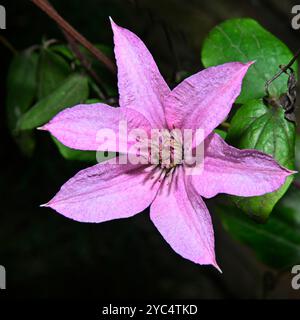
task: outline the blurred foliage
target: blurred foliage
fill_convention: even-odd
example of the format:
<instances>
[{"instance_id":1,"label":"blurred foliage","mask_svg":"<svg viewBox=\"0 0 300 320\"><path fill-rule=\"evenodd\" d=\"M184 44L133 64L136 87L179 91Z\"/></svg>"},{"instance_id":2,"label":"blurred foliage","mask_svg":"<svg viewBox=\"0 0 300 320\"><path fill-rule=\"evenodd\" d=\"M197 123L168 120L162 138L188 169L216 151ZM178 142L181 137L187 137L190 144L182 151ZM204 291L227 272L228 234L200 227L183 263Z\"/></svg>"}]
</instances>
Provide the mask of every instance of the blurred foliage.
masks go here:
<instances>
[{"instance_id":1,"label":"blurred foliage","mask_svg":"<svg viewBox=\"0 0 300 320\"><path fill-rule=\"evenodd\" d=\"M51 50L47 48L42 48L40 52L38 66L37 75L38 89L37 96L37 100L40 100L45 97L49 95L62 84L65 79L71 72L70 66L65 59Z\"/></svg>"},{"instance_id":2,"label":"blurred foliage","mask_svg":"<svg viewBox=\"0 0 300 320\"><path fill-rule=\"evenodd\" d=\"M36 92L37 80L36 76L38 59L38 54L30 49L16 55L12 60L7 77L7 91L6 104L7 116L9 128L13 131L15 130L17 121L31 106L35 98Z\"/></svg>"},{"instance_id":3,"label":"blurred foliage","mask_svg":"<svg viewBox=\"0 0 300 320\"><path fill-rule=\"evenodd\" d=\"M34 151L36 144L32 132L26 132L16 133L17 120L29 109L35 99L37 82L36 76L38 60L38 54L29 49L18 54L13 58L8 72L6 85L7 89L6 104L6 114L8 126L17 144L24 154L30 157Z\"/></svg>"},{"instance_id":4,"label":"blurred foliage","mask_svg":"<svg viewBox=\"0 0 300 320\"><path fill-rule=\"evenodd\" d=\"M103 100L98 98L103 96L102 90L105 90L105 94L107 99L116 95L117 91L115 87L114 77L82 46L78 46L78 49L81 53L81 58L103 77L105 76L105 81L101 89L95 81L86 71L82 61L75 55L68 45L62 44L58 44L52 40L43 41L42 45L30 48L17 55L12 61L7 78L7 100L6 104L8 123L15 138L22 152L27 156L31 156L36 145L33 130L41 126L49 121L59 112L66 108L82 103L96 103ZM64 158L70 160L76 160L92 162L96 162L96 152L86 152L78 150L73 150L62 145L56 139L55 143ZM96 44L95 46L100 49L106 54L112 56L112 49L104 45ZM107 159L103 154L103 160Z\"/></svg>"},{"instance_id":5,"label":"blurred foliage","mask_svg":"<svg viewBox=\"0 0 300 320\"><path fill-rule=\"evenodd\" d=\"M54 116L67 107L71 107L77 104L83 103L88 97L89 93L88 82L86 77L76 73L74 73L64 80L64 82L48 95L40 100L19 119L17 126L17 130L26 130L40 127L41 126L51 120Z\"/></svg>"},{"instance_id":6,"label":"blurred foliage","mask_svg":"<svg viewBox=\"0 0 300 320\"><path fill-rule=\"evenodd\" d=\"M256 257L271 267L284 270L298 263L300 258L300 209L299 204L295 206L295 200L300 198L300 190L291 190L275 209L266 224L258 224L243 215L238 208L228 205L219 205L215 210L219 214L224 227L231 235L254 250Z\"/></svg>"}]
</instances>

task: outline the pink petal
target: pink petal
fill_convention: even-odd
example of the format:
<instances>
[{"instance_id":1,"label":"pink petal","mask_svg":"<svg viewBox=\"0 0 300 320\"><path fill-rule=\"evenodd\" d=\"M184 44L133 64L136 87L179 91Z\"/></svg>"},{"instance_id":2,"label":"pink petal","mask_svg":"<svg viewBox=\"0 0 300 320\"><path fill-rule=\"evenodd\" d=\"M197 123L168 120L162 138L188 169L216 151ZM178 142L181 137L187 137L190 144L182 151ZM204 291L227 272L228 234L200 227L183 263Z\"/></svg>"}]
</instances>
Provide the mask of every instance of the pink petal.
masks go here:
<instances>
[{"instance_id":1,"label":"pink petal","mask_svg":"<svg viewBox=\"0 0 300 320\"><path fill-rule=\"evenodd\" d=\"M60 190L50 202L43 206L51 207L58 212L67 217L82 222L101 222L116 219L130 217L142 211L150 205L154 198L160 185L155 179L150 179L156 172L150 171L144 166L112 164L108 161L91 167L81 171L63 185Z\"/></svg>"},{"instance_id":2,"label":"pink petal","mask_svg":"<svg viewBox=\"0 0 300 320\"><path fill-rule=\"evenodd\" d=\"M201 195L207 198L213 197L219 193L224 193L241 196L257 196L272 192L276 190L284 184L287 176L293 174L293 172L281 166L270 156L259 151L250 149L240 150L228 145L218 134L211 134L205 142L204 169L202 174L189 177L197 190Z\"/></svg>"},{"instance_id":3,"label":"pink petal","mask_svg":"<svg viewBox=\"0 0 300 320\"><path fill-rule=\"evenodd\" d=\"M94 151L101 150L101 144L105 142L104 139L97 139L97 133L102 129L109 129L114 132L118 141L127 138L123 135L118 136L120 120L126 121L127 125L129 131L136 128L140 128L149 133L151 129L149 122L138 112L127 108L116 108L100 103L95 104L79 105L64 110L54 117L50 122L39 129L46 130L50 132L54 136L62 143L70 148L82 150L90 150ZM116 139L112 139L112 143L107 142L108 148L102 151L125 152L130 146L122 144L125 150L121 149L121 147L116 149Z\"/></svg>"},{"instance_id":4,"label":"pink petal","mask_svg":"<svg viewBox=\"0 0 300 320\"><path fill-rule=\"evenodd\" d=\"M162 77L152 56L142 41L133 33L126 29L120 27L111 20L111 23L114 34L115 53L118 69L118 83L120 99L120 106L134 109L142 113L151 123L154 128L161 128L165 127L165 119L164 110L162 102L165 96L169 94L170 90L168 86Z\"/></svg>"},{"instance_id":5,"label":"pink petal","mask_svg":"<svg viewBox=\"0 0 300 320\"><path fill-rule=\"evenodd\" d=\"M243 78L252 62L245 64L237 62L233 62L217 66L208 68L186 79L174 89L165 101L166 115L169 128L204 129L204 138L225 119L230 111L233 103L240 92Z\"/></svg>"},{"instance_id":6,"label":"pink petal","mask_svg":"<svg viewBox=\"0 0 300 320\"><path fill-rule=\"evenodd\" d=\"M210 215L206 206L200 196L196 193L194 188L190 184L185 185L182 167L177 170L177 176L172 180L171 189L166 184L162 186L151 206L150 213L151 219L164 238L175 251L183 257L199 264L211 264L218 268L215 258L214 245L214 234Z\"/></svg>"}]
</instances>

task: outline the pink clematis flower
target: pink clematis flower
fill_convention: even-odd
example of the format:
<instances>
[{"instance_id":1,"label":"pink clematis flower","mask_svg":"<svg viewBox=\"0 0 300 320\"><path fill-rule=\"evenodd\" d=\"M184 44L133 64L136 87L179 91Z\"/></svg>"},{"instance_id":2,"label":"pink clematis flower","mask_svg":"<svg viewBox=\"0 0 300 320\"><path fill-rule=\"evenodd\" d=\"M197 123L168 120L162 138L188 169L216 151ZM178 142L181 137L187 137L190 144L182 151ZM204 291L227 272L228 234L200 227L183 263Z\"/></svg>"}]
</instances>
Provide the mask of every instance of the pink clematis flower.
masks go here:
<instances>
[{"instance_id":1,"label":"pink clematis flower","mask_svg":"<svg viewBox=\"0 0 300 320\"><path fill-rule=\"evenodd\" d=\"M188 78L171 91L162 77L151 55L142 41L133 33L118 26L112 21L114 35L115 51L118 69L118 83L120 108L113 108L104 104L80 105L62 111L41 129L47 130L66 146L82 150L99 150L99 143L96 138L99 129L108 128L116 131L120 120L125 119L128 123L129 128L143 128L149 132L153 128L170 130L176 128L181 130L202 128L204 132L204 171L198 175L187 175L185 163L171 163L170 166L135 164L111 164L109 160L81 171L65 183L53 199L45 205L69 218L83 222L99 222L130 217L142 211L150 205L150 218L164 238L176 252L185 258L199 264L210 264L219 269L215 257L213 228L210 215L202 197L210 198L220 193L242 196L256 196L275 191L285 182L286 177L294 172L280 166L272 157L256 150L239 150L226 144L224 140L213 131L226 117L240 92L243 78L252 62L246 64L234 62L206 69ZM114 149L113 144L109 151L123 151Z\"/></svg>"}]
</instances>

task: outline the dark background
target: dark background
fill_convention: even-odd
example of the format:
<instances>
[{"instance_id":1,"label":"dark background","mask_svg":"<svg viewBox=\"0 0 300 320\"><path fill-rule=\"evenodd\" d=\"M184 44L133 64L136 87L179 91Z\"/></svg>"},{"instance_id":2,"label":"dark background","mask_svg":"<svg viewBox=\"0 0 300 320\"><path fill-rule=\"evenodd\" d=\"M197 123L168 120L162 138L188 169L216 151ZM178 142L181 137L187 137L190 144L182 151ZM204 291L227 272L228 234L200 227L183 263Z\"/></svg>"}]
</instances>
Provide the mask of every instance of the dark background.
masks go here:
<instances>
[{"instance_id":1,"label":"dark background","mask_svg":"<svg viewBox=\"0 0 300 320\"><path fill-rule=\"evenodd\" d=\"M296 298L298 293L290 289L290 273L278 275L258 262L251 251L233 240L223 231L217 218L212 213L215 224L217 259L223 271L223 276L211 267L197 265L183 259L171 250L150 221L147 211L132 218L99 224L82 224L69 220L49 209L39 208L40 204L48 201L68 178L88 165L82 163L65 161L46 135L37 131L38 146L33 158L28 159L21 154L10 136L5 124L5 83L7 70L12 57L11 52L0 44L1 163L0 264L5 266L7 271L7 295L11 297L30 298L111 298L229 298ZM112 36L108 16L112 16L117 23L132 30L143 39L153 54L163 74L169 81L182 71L193 73L201 69L200 50L203 40L212 27L226 19L234 17L253 17L274 34L281 39L294 51L300 47L300 31L293 30L290 24L293 1L271 0L239 1L230 0L226 1L135 0L75 0L71 1L54 0L50 1L60 13L67 20L91 41L112 45ZM0 31L18 50L41 42L43 36L64 40L55 23L28 0L0 1L7 9L7 30Z\"/></svg>"}]
</instances>

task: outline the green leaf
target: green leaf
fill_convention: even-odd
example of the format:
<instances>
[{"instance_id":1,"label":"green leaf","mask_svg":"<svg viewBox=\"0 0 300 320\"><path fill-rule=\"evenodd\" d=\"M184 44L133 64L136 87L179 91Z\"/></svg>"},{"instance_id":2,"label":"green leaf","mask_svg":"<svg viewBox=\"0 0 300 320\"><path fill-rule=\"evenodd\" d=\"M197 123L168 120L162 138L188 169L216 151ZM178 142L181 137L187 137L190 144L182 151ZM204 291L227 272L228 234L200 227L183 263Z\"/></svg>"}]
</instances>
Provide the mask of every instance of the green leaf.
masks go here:
<instances>
[{"instance_id":1,"label":"green leaf","mask_svg":"<svg viewBox=\"0 0 300 320\"><path fill-rule=\"evenodd\" d=\"M295 167L298 172L295 175L295 179L299 185L300 187L300 135L296 135L296 139L295 152Z\"/></svg>"},{"instance_id":2,"label":"green leaf","mask_svg":"<svg viewBox=\"0 0 300 320\"><path fill-rule=\"evenodd\" d=\"M54 117L57 113L68 107L70 107L83 102L88 98L89 91L87 78L83 76L78 74L74 74L68 78L51 94L36 103L20 120L17 127L21 130L26 130L35 128L44 124Z\"/></svg>"},{"instance_id":3,"label":"green leaf","mask_svg":"<svg viewBox=\"0 0 300 320\"><path fill-rule=\"evenodd\" d=\"M62 44L55 44L50 47L50 49L54 52L55 52L68 59L71 60L77 59L76 57L68 45ZM111 47L106 45L100 44L94 44L94 46L100 50L106 55L110 57L113 57L113 51ZM90 59L95 60L95 57L84 47L80 45L79 46L80 51Z\"/></svg>"},{"instance_id":4,"label":"green leaf","mask_svg":"<svg viewBox=\"0 0 300 320\"><path fill-rule=\"evenodd\" d=\"M89 99L88 98L85 102L85 104L92 104L103 103L103 101L99 99L93 98Z\"/></svg>"},{"instance_id":5,"label":"green leaf","mask_svg":"<svg viewBox=\"0 0 300 320\"><path fill-rule=\"evenodd\" d=\"M297 190L285 197L276 208L266 224L258 224L246 217L238 208L224 205L216 207L215 210L220 216L223 225L227 232L231 234L236 239L250 247L261 261L270 266L279 269L284 269L299 263L300 259L300 205L299 207L300 192Z\"/></svg>"},{"instance_id":6,"label":"green leaf","mask_svg":"<svg viewBox=\"0 0 300 320\"><path fill-rule=\"evenodd\" d=\"M96 59L94 55L91 52L81 45L78 46L78 47L81 53L85 58L91 65L92 69L94 69L96 73L98 73L103 77L101 78L106 78L106 74L110 76L112 74L108 71L106 69L100 61ZM56 45L52 45L49 49L50 50L55 54L57 54L66 59L75 63L76 66L80 66L81 62L73 52L70 48L69 46L62 44L54 44ZM113 53L113 49L110 47L106 45L100 44L94 44L94 46L104 53L107 56L112 58L114 56ZM102 75L103 71L105 75L105 76Z\"/></svg>"},{"instance_id":7,"label":"green leaf","mask_svg":"<svg viewBox=\"0 0 300 320\"><path fill-rule=\"evenodd\" d=\"M11 64L8 72L7 83L7 96L6 105L8 124L9 128L13 131L15 130L18 119L27 111L32 104L35 98L37 81L36 80L36 75L38 56L35 52L26 51L19 54L14 57Z\"/></svg>"},{"instance_id":8,"label":"green leaf","mask_svg":"<svg viewBox=\"0 0 300 320\"><path fill-rule=\"evenodd\" d=\"M63 57L71 61L75 59L75 57L73 53L67 45L63 44L55 44L51 46L50 47L49 49L56 53L60 54Z\"/></svg>"},{"instance_id":9,"label":"green leaf","mask_svg":"<svg viewBox=\"0 0 300 320\"><path fill-rule=\"evenodd\" d=\"M59 55L53 52L47 48L41 50L39 58L37 77L38 79L38 99L44 98L51 93L58 87L59 87L66 77L70 74L71 70L69 64Z\"/></svg>"},{"instance_id":10,"label":"green leaf","mask_svg":"<svg viewBox=\"0 0 300 320\"><path fill-rule=\"evenodd\" d=\"M105 79L102 84L102 85L106 92L108 96L112 97L117 95L118 93L115 76L111 74L111 72L104 67L102 63L98 60L83 46L79 45L79 49L85 58L91 65L91 67L94 71L102 80ZM50 49L55 53L58 54L67 59L74 62L77 67L81 67L81 62L74 54L70 48L66 45L61 44L51 45ZM94 44L94 46L102 51L106 55L109 57L113 57L113 52L112 48L106 45L100 44ZM90 85L93 91L98 94L100 90L98 86L92 78L90 78Z\"/></svg>"},{"instance_id":11,"label":"green leaf","mask_svg":"<svg viewBox=\"0 0 300 320\"><path fill-rule=\"evenodd\" d=\"M70 160L76 160L83 161L92 162L96 163L96 152L94 151L84 151L72 149L68 147L67 147L61 143L54 137L52 136L53 139L61 154L65 159Z\"/></svg>"},{"instance_id":12,"label":"green leaf","mask_svg":"<svg viewBox=\"0 0 300 320\"><path fill-rule=\"evenodd\" d=\"M227 136L227 132L220 129L215 129L214 132L218 134L225 140Z\"/></svg>"},{"instance_id":13,"label":"green leaf","mask_svg":"<svg viewBox=\"0 0 300 320\"><path fill-rule=\"evenodd\" d=\"M6 107L8 126L13 136L13 138L23 154L28 157L32 155L34 151L36 143L34 136L32 132L19 132L16 130L16 126L19 119L31 106L35 99L37 88L37 79L36 79L38 59L38 53L27 50L16 55L13 59L8 72L7 81L7 92Z\"/></svg>"},{"instance_id":14,"label":"green leaf","mask_svg":"<svg viewBox=\"0 0 300 320\"><path fill-rule=\"evenodd\" d=\"M26 157L30 157L32 156L36 146L36 140L34 136L34 134L31 130L29 131L23 131L18 133L14 138L21 151Z\"/></svg>"},{"instance_id":15,"label":"green leaf","mask_svg":"<svg viewBox=\"0 0 300 320\"><path fill-rule=\"evenodd\" d=\"M293 56L291 52L284 43L283 43L254 20L247 18L235 19L228 20L216 26L209 34L204 43L202 51L202 62L205 67L208 67L234 61L246 62L253 61L257 62L251 66L244 79L242 91L237 100L238 103L244 103L251 99L262 98L265 94L264 88L265 82L273 77L273 75L279 71L279 65L286 64L291 60ZM271 84L270 89L270 94L275 97L279 97L283 93L287 91L287 82L288 76L284 74ZM297 66L295 63L293 67L297 74Z\"/></svg>"},{"instance_id":16,"label":"green leaf","mask_svg":"<svg viewBox=\"0 0 300 320\"><path fill-rule=\"evenodd\" d=\"M226 139L231 144L241 149L256 149L273 156L281 165L290 169L294 169L295 149L295 125L284 118L284 111L282 108L265 105L261 99L257 99L249 102L241 107L236 113L232 119L228 134ZM277 191L262 196L245 198L241 197L232 197L237 205L252 217L259 221L265 221L268 217L275 205L288 189L294 177L289 176L283 186Z\"/></svg>"},{"instance_id":17,"label":"green leaf","mask_svg":"<svg viewBox=\"0 0 300 320\"><path fill-rule=\"evenodd\" d=\"M53 139L59 151L64 158L68 160L74 160L90 162L94 163L98 162L99 163L101 162L112 158L115 157L115 153L99 152L98 150L97 154L95 151L85 151L72 149L66 146L59 142L56 138L52 136Z\"/></svg>"}]
</instances>

